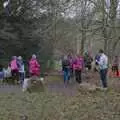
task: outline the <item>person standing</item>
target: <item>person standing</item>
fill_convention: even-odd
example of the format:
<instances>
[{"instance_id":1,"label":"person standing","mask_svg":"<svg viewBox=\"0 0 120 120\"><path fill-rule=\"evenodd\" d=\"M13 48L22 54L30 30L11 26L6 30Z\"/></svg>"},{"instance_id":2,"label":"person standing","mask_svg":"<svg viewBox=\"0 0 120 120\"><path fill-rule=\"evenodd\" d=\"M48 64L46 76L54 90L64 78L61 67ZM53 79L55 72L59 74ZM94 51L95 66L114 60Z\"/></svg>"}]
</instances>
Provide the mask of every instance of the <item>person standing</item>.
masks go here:
<instances>
[{"instance_id":1,"label":"person standing","mask_svg":"<svg viewBox=\"0 0 120 120\"><path fill-rule=\"evenodd\" d=\"M100 60L98 61L97 61L99 65L100 72L100 76L102 83L104 89L105 87L105 89L108 87L107 83L107 79L108 65L108 59L107 54L106 56L104 52L101 48L99 51L100 56Z\"/></svg>"},{"instance_id":2,"label":"person standing","mask_svg":"<svg viewBox=\"0 0 120 120\"><path fill-rule=\"evenodd\" d=\"M72 77L73 79L73 57L70 53L68 56L68 58L70 65L70 72L69 81Z\"/></svg>"},{"instance_id":3,"label":"person standing","mask_svg":"<svg viewBox=\"0 0 120 120\"><path fill-rule=\"evenodd\" d=\"M24 63L23 60L21 56L19 56L17 61L19 73L19 81L22 86L24 81L25 75Z\"/></svg>"},{"instance_id":4,"label":"person standing","mask_svg":"<svg viewBox=\"0 0 120 120\"><path fill-rule=\"evenodd\" d=\"M116 55L113 61L112 70L112 71L114 74L115 75L118 77L119 75L119 57L117 56Z\"/></svg>"},{"instance_id":5,"label":"person standing","mask_svg":"<svg viewBox=\"0 0 120 120\"><path fill-rule=\"evenodd\" d=\"M19 75L18 71L17 58L16 56L13 56L11 61L10 64L11 72L13 80L16 80L18 81L18 75L19 77L18 73ZM16 81L14 81L14 82L15 82Z\"/></svg>"},{"instance_id":6,"label":"person standing","mask_svg":"<svg viewBox=\"0 0 120 120\"><path fill-rule=\"evenodd\" d=\"M82 83L82 76L81 78L82 71L84 64L84 60L82 56L77 55L73 64L73 68L75 72L75 76L76 82L80 83L78 84Z\"/></svg>"},{"instance_id":7,"label":"person standing","mask_svg":"<svg viewBox=\"0 0 120 120\"><path fill-rule=\"evenodd\" d=\"M29 72L31 77L36 76L36 77L40 76L40 65L35 54L33 54L32 57L29 62Z\"/></svg>"},{"instance_id":8,"label":"person standing","mask_svg":"<svg viewBox=\"0 0 120 120\"><path fill-rule=\"evenodd\" d=\"M69 61L67 56L64 56L63 60L62 61L62 69L64 76L64 86L66 87L68 83L70 76L70 61Z\"/></svg>"},{"instance_id":9,"label":"person standing","mask_svg":"<svg viewBox=\"0 0 120 120\"><path fill-rule=\"evenodd\" d=\"M93 68L92 67L93 58L86 52L84 56L84 57L85 69L86 67L89 71Z\"/></svg>"},{"instance_id":10,"label":"person standing","mask_svg":"<svg viewBox=\"0 0 120 120\"><path fill-rule=\"evenodd\" d=\"M4 78L4 74L3 65L0 64L0 83L2 83Z\"/></svg>"}]
</instances>

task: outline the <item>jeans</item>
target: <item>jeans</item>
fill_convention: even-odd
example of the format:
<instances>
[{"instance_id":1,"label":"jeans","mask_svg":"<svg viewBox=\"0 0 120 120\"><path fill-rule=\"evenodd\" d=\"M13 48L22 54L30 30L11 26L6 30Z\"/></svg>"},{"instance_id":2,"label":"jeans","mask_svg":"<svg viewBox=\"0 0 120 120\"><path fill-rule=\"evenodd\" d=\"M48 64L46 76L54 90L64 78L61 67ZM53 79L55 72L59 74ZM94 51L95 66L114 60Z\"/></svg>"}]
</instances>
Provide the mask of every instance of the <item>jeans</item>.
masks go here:
<instances>
[{"instance_id":1,"label":"jeans","mask_svg":"<svg viewBox=\"0 0 120 120\"><path fill-rule=\"evenodd\" d=\"M64 72L64 83L68 82L70 75L70 70L69 69L65 69Z\"/></svg>"},{"instance_id":2,"label":"jeans","mask_svg":"<svg viewBox=\"0 0 120 120\"><path fill-rule=\"evenodd\" d=\"M75 70L75 74L76 80L79 84L80 83L82 82L81 74L81 70Z\"/></svg>"},{"instance_id":3,"label":"jeans","mask_svg":"<svg viewBox=\"0 0 120 120\"><path fill-rule=\"evenodd\" d=\"M107 88L107 71L109 70L105 69L102 69L104 70L100 70L100 75L103 87L106 88Z\"/></svg>"}]
</instances>

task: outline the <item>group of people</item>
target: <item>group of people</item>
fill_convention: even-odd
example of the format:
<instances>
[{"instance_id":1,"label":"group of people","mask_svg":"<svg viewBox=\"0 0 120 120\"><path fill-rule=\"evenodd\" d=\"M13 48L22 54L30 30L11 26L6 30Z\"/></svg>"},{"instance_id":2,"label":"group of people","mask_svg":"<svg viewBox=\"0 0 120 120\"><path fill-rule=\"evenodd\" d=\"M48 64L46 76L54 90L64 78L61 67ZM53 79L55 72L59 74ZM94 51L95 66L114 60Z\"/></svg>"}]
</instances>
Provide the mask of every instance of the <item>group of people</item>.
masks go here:
<instances>
[{"instance_id":1,"label":"group of people","mask_svg":"<svg viewBox=\"0 0 120 120\"><path fill-rule=\"evenodd\" d=\"M72 55L64 56L64 57L62 61L62 68L64 75L64 82L65 88L66 86L71 78L72 78L73 75L75 75L75 78L78 83L82 83L82 79L81 75L83 70L86 69L91 70L92 66L92 63L94 59L88 54L86 53L84 56L80 55L70 56ZM103 50L101 49L98 54L96 58L95 56L95 63L97 67L98 65L99 69L96 69L99 71L101 80L102 82L103 88L107 88L107 79L108 63L108 58L105 54Z\"/></svg>"},{"instance_id":2,"label":"group of people","mask_svg":"<svg viewBox=\"0 0 120 120\"><path fill-rule=\"evenodd\" d=\"M72 78L75 71L76 82L77 81L79 83L83 82L80 80L82 80L81 77L81 73L84 66L84 60L82 56L78 55L74 56L74 57L70 55L66 56L65 55L62 61L62 68L64 75L64 80L65 88L67 84L71 78L71 76Z\"/></svg>"},{"instance_id":3,"label":"group of people","mask_svg":"<svg viewBox=\"0 0 120 120\"><path fill-rule=\"evenodd\" d=\"M20 84L23 84L25 77L25 72L26 74L25 70L25 66L23 58L20 56L19 57L13 56L12 59L9 64L8 67L9 72L4 70L3 66L0 66L0 79L5 79L3 78L7 77L8 72L10 74L11 74L11 76L13 80L17 80ZM29 71L29 76L40 76L40 65L35 54L34 53L28 63ZM10 77L10 75L8 76Z\"/></svg>"},{"instance_id":4,"label":"group of people","mask_svg":"<svg viewBox=\"0 0 120 120\"><path fill-rule=\"evenodd\" d=\"M66 87L69 82L70 79L74 77L75 77L76 82L80 84L82 83L82 72L85 70L91 70L92 68L92 62L96 63L95 64L95 69L94 67L95 72L99 72L101 81L103 88L105 88L106 89L108 85L107 86L107 81L108 63L108 59L107 54L106 56L104 52L101 48L98 53L95 57L94 59L87 53L84 54L86 55L73 55L75 56L68 54L70 55L65 55L62 60L62 69L64 77L64 86ZM19 57L13 56L12 59L9 64L8 68L9 72L8 73L11 73L11 76L13 80L17 80L19 83L23 85L26 74L25 70L25 66L23 58L20 55ZM30 77L35 76L39 77L40 75L40 65L35 54L33 54L31 58L28 62L29 71L29 75ZM113 61L112 68L113 72L116 72L117 75L119 75L119 59L116 55ZM7 73L2 66L0 64L0 80L5 78ZM10 76L9 74L8 76Z\"/></svg>"}]
</instances>

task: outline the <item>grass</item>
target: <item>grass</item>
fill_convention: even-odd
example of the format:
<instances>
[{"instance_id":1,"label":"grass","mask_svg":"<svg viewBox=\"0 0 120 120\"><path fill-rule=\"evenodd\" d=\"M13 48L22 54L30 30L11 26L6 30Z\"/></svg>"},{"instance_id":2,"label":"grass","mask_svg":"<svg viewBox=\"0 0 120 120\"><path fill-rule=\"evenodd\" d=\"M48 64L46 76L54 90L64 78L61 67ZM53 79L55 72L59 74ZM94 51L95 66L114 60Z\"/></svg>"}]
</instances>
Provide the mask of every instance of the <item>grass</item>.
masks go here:
<instances>
[{"instance_id":1,"label":"grass","mask_svg":"<svg viewBox=\"0 0 120 120\"><path fill-rule=\"evenodd\" d=\"M21 117L23 116L27 116L29 120L120 120L120 93L113 90L114 89L110 89L107 91L96 91L92 92L86 91L79 91L74 97L68 96L59 93L50 93L47 89L43 92L34 92L30 94L28 93L22 93L18 94L12 93L0 94L0 120L22 120Z\"/></svg>"}]
</instances>

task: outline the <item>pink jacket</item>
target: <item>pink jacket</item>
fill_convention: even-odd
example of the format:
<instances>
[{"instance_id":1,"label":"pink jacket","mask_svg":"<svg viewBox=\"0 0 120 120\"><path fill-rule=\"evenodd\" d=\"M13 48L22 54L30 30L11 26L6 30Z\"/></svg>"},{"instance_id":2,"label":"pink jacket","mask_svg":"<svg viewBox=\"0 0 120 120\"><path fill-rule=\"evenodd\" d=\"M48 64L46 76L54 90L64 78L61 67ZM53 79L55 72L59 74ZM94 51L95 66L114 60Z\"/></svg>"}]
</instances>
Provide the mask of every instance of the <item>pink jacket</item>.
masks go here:
<instances>
[{"instance_id":1,"label":"pink jacket","mask_svg":"<svg viewBox=\"0 0 120 120\"><path fill-rule=\"evenodd\" d=\"M29 72L33 75L39 76L40 74L40 65L36 59L31 59L29 62Z\"/></svg>"},{"instance_id":2,"label":"pink jacket","mask_svg":"<svg viewBox=\"0 0 120 120\"><path fill-rule=\"evenodd\" d=\"M10 64L11 70L18 70L17 61L16 59L15 59L11 61Z\"/></svg>"},{"instance_id":3,"label":"pink jacket","mask_svg":"<svg viewBox=\"0 0 120 120\"><path fill-rule=\"evenodd\" d=\"M77 70L82 70L83 68L83 66L84 62L83 57L78 57L80 58L76 58L73 64L73 69L75 70L79 69Z\"/></svg>"}]
</instances>

